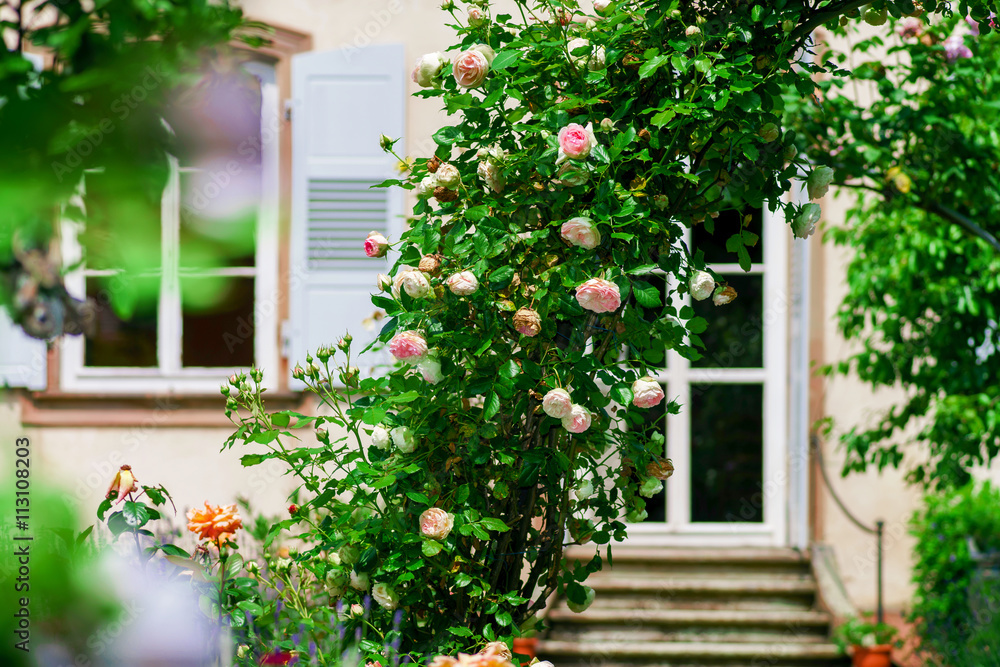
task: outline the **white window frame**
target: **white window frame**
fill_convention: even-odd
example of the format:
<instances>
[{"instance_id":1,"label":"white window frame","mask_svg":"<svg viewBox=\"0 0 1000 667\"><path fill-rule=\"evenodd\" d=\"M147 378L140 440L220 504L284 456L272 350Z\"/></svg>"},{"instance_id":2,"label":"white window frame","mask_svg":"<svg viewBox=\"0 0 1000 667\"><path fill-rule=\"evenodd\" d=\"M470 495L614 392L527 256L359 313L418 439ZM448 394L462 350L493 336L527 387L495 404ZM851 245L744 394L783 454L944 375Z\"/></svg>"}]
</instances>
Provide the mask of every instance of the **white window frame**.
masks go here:
<instances>
[{"instance_id":1,"label":"white window frame","mask_svg":"<svg viewBox=\"0 0 1000 667\"><path fill-rule=\"evenodd\" d=\"M788 459L788 321L792 300L788 290L788 239L790 232L781 210L771 212L765 204L762 210L763 259L746 273L735 263L715 264L709 267L719 274L763 275L763 368L692 368L689 361L674 350L667 350L667 367L653 376L666 386L667 399L681 403L680 414L666 414L667 456L672 459L676 472L666 483L667 521L629 524L629 544L647 546L785 546L787 538ZM759 523L725 521L721 522L690 522L691 454L691 384L761 384L763 388L763 521ZM690 305L691 296L685 295L675 306ZM691 231L687 230L685 239L690 248Z\"/></svg>"},{"instance_id":2,"label":"white window frame","mask_svg":"<svg viewBox=\"0 0 1000 667\"><path fill-rule=\"evenodd\" d=\"M170 224L162 224L163 263L158 314L158 367L88 367L84 365L85 340L83 336L66 337L61 347L60 368L60 388L65 392L123 394L160 393L187 394L217 394L220 386L236 368L194 367L184 368L181 364L182 315L180 302L178 257L170 255L179 251L180 173L176 159L171 158L171 171L162 197L162 219ZM213 271L213 275L254 276L254 365L265 370L264 387L274 390L278 385L279 354L277 317L279 302L278 278L279 154L281 122L278 85L274 65L251 60L242 66L261 81L261 199L258 217L254 267L234 267ZM77 262L83 253L77 236L82 231L80 223L64 220L62 224L62 251L67 263ZM65 283L71 293L84 294L86 275L113 274L113 271L86 271L82 267L66 275ZM185 270L184 276L199 274Z\"/></svg>"}]
</instances>

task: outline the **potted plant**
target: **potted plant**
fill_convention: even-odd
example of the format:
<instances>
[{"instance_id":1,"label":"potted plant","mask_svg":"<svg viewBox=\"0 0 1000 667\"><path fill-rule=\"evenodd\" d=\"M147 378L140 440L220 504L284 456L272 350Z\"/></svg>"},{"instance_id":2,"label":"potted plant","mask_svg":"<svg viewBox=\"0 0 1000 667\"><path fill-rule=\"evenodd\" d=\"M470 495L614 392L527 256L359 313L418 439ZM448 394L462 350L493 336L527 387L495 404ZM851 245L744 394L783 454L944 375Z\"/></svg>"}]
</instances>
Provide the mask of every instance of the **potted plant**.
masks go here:
<instances>
[{"instance_id":1,"label":"potted plant","mask_svg":"<svg viewBox=\"0 0 1000 667\"><path fill-rule=\"evenodd\" d=\"M895 643L896 628L886 623L871 623L856 617L850 619L835 630L834 640L840 649L846 653L849 646L854 667L891 667L891 652Z\"/></svg>"}]
</instances>

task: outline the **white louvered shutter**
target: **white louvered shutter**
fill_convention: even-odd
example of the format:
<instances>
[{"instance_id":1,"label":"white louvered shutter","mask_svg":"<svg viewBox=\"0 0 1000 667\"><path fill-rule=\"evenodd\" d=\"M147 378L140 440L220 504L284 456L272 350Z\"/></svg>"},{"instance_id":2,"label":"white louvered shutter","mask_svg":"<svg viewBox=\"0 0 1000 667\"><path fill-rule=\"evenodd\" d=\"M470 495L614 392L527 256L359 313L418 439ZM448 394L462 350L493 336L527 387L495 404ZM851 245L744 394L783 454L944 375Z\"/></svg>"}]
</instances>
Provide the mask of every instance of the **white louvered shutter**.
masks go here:
<instances>
[{"instance_id":1,"label":"white louvered shutter","mask_svg":"<svg viewBox=\"0 0 1000 667\"><path fill-rule=\"evenodd\" d=\"M289 366L304 362L306 353L336 342L347 331L354 337L353 351L360 351L376 336L383 323L367 328L361 322L376 312L369 296L377 291L376 275L389 269L389 261L366 258L362 242L372 229L397 239L402 227L402 190L369 187L395 175L395 160L378 146L381 133L396 139L404 134L405 72L403 45L376 45L368 47L297 55L292 62L292 126L293 160L290 328ZM364 370L383 359L382 355L371 355L355 363ZM293 389L303 385L292 380Z\"/></svg>"},{"instance_id":2,"label":"white louvered shutter","mask_svg":"<svg viewBox=\"0 0 1000 667\"><path fill-rule=\"evenodd\" d=\"M14 324L4 310L0 308L0 387L21 387L36 390L46 389L46 379L47 350L45 342L27 336L20 327Z\"/></svg>"}]
</instances>

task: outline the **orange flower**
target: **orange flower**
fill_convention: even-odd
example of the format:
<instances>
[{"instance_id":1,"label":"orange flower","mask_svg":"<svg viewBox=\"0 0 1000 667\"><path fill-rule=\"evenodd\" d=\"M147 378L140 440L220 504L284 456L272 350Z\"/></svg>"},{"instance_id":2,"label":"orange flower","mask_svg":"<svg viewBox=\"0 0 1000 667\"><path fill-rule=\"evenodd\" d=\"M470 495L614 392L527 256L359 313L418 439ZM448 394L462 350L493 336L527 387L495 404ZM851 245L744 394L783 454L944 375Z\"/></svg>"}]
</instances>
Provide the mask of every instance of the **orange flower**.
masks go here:
<instances>
[{"instance_id":1,"label":"orange flower","mask_svg":"<svg viewBox=\"0 0 1000 667\"><path fill-rule=\"evenodd\" d=\"M235 504L224 506L212 506L206 501L204 510L193 508L187 512L188 524L188 530L198 534L200 539L213 541L221 545L230 542L234 538L236 530L242 527L242 520L239 515Z\"/></svg>"},{"instance_id":2,"label":"orange flower","mask_svg":"<svg viewBox=\"0 0 1000 667\"><path fill-rule=\"evenodd\" d=\"M106 499L112 499L112 494L115 493L114 500L119 501L124 500L127 495L137 489L136 480L129 465L122 465L112 482L106 494Z\"/></svg>"}]
</instances>

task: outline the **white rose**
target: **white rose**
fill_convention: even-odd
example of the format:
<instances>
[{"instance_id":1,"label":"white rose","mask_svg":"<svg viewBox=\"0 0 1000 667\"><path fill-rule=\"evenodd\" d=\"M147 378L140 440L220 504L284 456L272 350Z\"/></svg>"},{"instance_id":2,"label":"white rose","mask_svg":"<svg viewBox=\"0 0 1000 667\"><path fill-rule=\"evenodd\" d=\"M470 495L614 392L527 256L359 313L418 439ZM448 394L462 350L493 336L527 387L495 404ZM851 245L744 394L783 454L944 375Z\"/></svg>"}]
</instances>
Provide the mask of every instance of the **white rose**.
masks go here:
<instances>
[{"instance_id":1,"label":"white rose","mask_svg":"<svg viewBox=\"0 0 1000 667\"><path fill-rule=\"evenodd\" d=\"M415 439L410 428L400 426L392 429L391 436L393 443L402 453L411 453L415 447Z\"/></svg>"},{"instance_id":2,"label":"white rose","mask_svg":"<svg viewBox=\"0 0 1000 667\"><path fill-rule=\"evenodd\" d=\"M716 286L715 280L708 272L702 271L696 271L692 277L690 283L690 293L695 300L701 301L710 297L714 291Z\"/></svg>"},{"instance_id":3,"label":"white rose","mask_svg":"<svg viewBox=\"0 0 1000 667\"><path fill-rule=\"evenodd\" d=\"M542 405L543 411L551 417L558 419L562 419L571 413L573 406L571 395L564 389L558 388L549 391L543 398Z\"/></svg>"},{"instance_id":4,"label":"white rose","mask_svg":"<svg viewBox=\"0 0 1000 667\"><path fill-rule=\"evenodd\" d=\"M432 289L424 273L417 270L410 269L401 273L396 278L396 283L397 291L402 288L411 298L422 298L431 294Z\"/></svg>"},{"instance_id":5,"label":"white rose","mask_svg":"<svg viewBox=\"0 0 1000 667\"><path fill-rule=\"evenodd\" d=\"M633 393L633 405L640 408L648 408L656 406L664 399L665 395L663 390L659 383L649 376L644 376L633 383L631 388Z\"/></svg>"},{"instance_id":6,"label":"white rose","mask_svg":"<svg viewBox=\"0 0 1000 667\"><path fill-rule=\"evenodd\" d=\"M496 193L501 193L506 185L506 181L496 164L487 160L480 162L477 168L477 173L479 177L485 181L490 189Z\"/></svg>"},{"instance_id":7,"label":"white rose","mask_svg":"<svg viewBox=\"0 0 1000 667\"><path fill-rule=\"evenodd\" d=\"M810 173L806 182L809 198L813 200L822 198L826 195L834 178L834 170L826 166L820 166L813 169Z\"/></svg>"},{"instance_id":8,"label":"white rose","mask_svg":"<svg viewBox=\"0 0 1000 667\"><path fill-rule=\"evenodd\" d=\"M612 3L612 0L594 0L593 4L595 13L603 16Z\"/></svg>"},{"instance_id":9,"label":"white rose","mask_svg":"<svg viewBox=\"0 0 1000 667\"><path fill-rule=\"evenodd\" d=\"M805 239L810 237L814 232L822 213L821 205L814 203L810 203L803 206L798 216L792 222L791 226L793 234L796 238Z\"/></svg>"},{"instance_id":10,"label":"white rose","mask_svg":"<svg viewBox=\"0 0 1000 667\"><path fill-rule=\"evenodd\" d=\"M587 479L582 482L573 492L574 496L578 501L590 498L594 492L594 487L591 480Z\"/></svg>"},{"instance_id":11,"label":"white rose","mask_svg":"<svg viewBox=\"0 0 1000 667\"><path fill-rule=\"evenodd\" d=\"M438 52L422 55L418 60L411 76L412 80L420 86L425 88L432 87L439 87L440 83L438 78L443 67L448 61L446 54Z\"/></svg>"},{"instance_id":12,"label":"white rose","mask_svg":"<svg viewBox=\"0 0 1000 667\"><path fill-rule=\"evenodd\" d=\"M602 46L595 49L591 49L589 40L582 38L575 38L568 43L567 50L570 54L570 58L575 65L581 67L587 67L591 70L595 71L601 69L605 66L605 52ZM582 54L575 54L574 51L587 47L587 52Z\"/></svg>"},{"instance_id":13,"label":"white rose","mask_svg":"<svg viewBox=\"0 0 1000 667\"><path fill-rule=\"evenodd\" d=\"M446 283L452 293L459 296L471 295L477 291L479 285L476 277L471 271L464 271L451 275L446 281Z\"/></svg>"},{"instance_id":14,"label":"white rose","mask_svg":"<svg viewBox=\"0 0 1000 667\"><path fill-rule=\"evenodd\" d=\"M435 174L429 174L424 177L416 187L416 191L418 198L425 199L429 198L433 195L434 191L439 185L437 177Z\"/></svg>"},{"instance_id":15,"label":"white rose","mask_svg":"<svg viewBox=\"0 0 1000 667\"><path fill-rule=\"evenodd\" d=\"M575 217L562 224L560 231L562 238L572 245L588 249L595 249L601 242L601 236L597 227L591 219L586 217Z\"/></svg>"},{"instance_id":16,"label":"white rose","mask_svg":"<svg viewBox=\"0 0 1000 667\"><path fill-rule=\"evenodd\" d=\"M389 445L391 438L389 431L381 426L376 426L373 430L371 435L372 445L379 449L385 450Z\"/></svg>"},{"instance_id":17,"label":"white rose","mask_svg":"<svg viewBox=\"0 0 1000 667\"><path fill-rule=\"evenodd\" d=\"M420 515L419 522L421 533L426 537L437 540L445 540L450 533L453 527L454 519L453 515L439 508L431 508L426 510Z\"/></svg>"},{"instance_id":18,"label":"white rose","mask_svg":"<svg viewBox=\"0 0 1000 667\"><path fill-rule=\"evenodd\" d=\"M438 168L435 174L439 185L451 189L457 188L461 182L461 176L459 170L453 165L449 163L443 163Z\"/></svg>"},{"instance_id":19,"label":"white rose","mask_svg":"<svg viewBox=\"0 0 1000 667\"><path fill-rule=\"evenodd\" d=\"M372 588L372 596L379 605L388 610L393 610L398 606L399 600L397 595L391 587L383 583L376 583Z\"/></svg>"},{"instance_id":20,"label":"white rose","mask_svg":"<svg viewBox=\"0 0 1000 667\"><path fill-rule=\"evenodd\" d=\"M369 587L369 577L367 573L352 571L350 575L350 587L359 591L366 591Z\"/></svg>"},{"instance_id":21,"label":"white rose","mask_svg":"<svg viewBox=\"0 0 1000 667\"><path fill-rule=\"evenodd\" d=\"M439 382L443 379L443 374L441 370L441 363L436 357L428 356L417 364L417 368L426 382L431 384L435 384Z\"/></svg>"}]
</instances>

